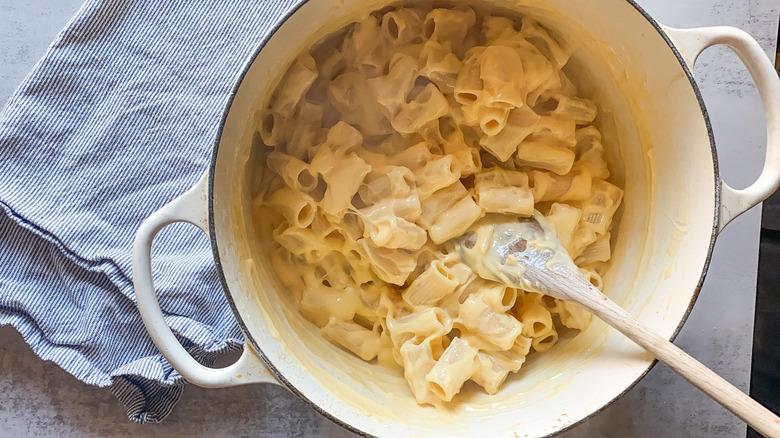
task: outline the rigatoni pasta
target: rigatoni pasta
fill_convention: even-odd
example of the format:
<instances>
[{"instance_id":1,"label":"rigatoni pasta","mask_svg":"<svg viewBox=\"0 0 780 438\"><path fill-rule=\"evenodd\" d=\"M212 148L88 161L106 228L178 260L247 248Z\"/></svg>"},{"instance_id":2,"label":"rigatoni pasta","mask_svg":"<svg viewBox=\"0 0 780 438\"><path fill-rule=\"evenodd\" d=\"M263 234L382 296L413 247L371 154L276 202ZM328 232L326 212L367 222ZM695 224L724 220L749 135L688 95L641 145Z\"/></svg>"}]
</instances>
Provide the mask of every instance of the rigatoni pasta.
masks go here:
<instances>
[{"instance_id":1,"label":"rigatoni pasta","mask_svg":"<svg viewBox=\"0 0 780 438\"><path fill-rule=\"evenodd\" d=\"M534 20L480 14L467 7L436 9L419 7L394 9L371 14L297 57L258 116L258 130L265 149L265 167L257 170L263 183L252 202L256 225L269 240L271 264L299 306L300 313L318 327L326 339L366 361L402 370L418 403L436 403L452 401L466 381L472 380L493 395L509 375L521 369L528 353L550 350L567 329L585 330L591 316L576 305L479 278L448 248L447 241L461 235L476 221L487 213L527 217L540 210L554 226L561 242L587 279L601 289L604 269L611 256L612 222L624 192L609 181L601 134L594 124L598 106L579 95L564 70L572 51L569 45Z\"/></svg>"}]
</instances>

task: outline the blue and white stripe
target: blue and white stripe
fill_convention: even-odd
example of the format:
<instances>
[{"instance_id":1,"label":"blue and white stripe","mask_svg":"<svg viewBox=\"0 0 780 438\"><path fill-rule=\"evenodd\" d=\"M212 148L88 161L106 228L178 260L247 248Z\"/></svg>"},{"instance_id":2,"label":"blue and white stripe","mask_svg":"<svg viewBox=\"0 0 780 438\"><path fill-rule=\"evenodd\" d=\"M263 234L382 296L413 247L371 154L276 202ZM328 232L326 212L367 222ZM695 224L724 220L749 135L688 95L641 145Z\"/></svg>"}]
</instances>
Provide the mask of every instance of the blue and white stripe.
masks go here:
<instances>
[{"instance_id":1,"label":"blue and white stripe","mask_svg":"<svg viewBox=\"0 0 780 438\"><path fill-rule=\"evenodd\" d=\"M194 1L89 0L82 6L0 113L0 324L13 324L40 358L53 361L80 380L92 385L109 386L127 407L129 417L139 422L160 421L168 414L181 394L181 378L160 355L147 335L136 308L131 279L131 243L140 221L191 186L207 168L222 109L244 62L267 32L298 0L240 2ZM219 285L208 241L193 227L181 224L166 228L156 239L153 250L155 285L168 322L183 342L204 364L241 345L241 335Z\"/></svg>"}]
</instances>

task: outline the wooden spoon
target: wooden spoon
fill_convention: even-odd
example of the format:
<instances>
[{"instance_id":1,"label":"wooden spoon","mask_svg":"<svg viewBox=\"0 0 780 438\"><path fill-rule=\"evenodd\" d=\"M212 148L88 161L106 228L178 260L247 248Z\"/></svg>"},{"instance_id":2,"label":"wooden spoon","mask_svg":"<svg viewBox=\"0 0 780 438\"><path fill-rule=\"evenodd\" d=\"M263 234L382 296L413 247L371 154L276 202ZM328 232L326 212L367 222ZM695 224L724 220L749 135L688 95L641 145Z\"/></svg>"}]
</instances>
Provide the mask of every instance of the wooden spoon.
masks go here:
<instances>
[{"instance_id":1,"label":"wooden spoon","mask_svg":"<svg viewBox=\"0 0 780 438\"><path fill-rule=\"evenodd\" d=\"M500 215L490 215L474 224L464 235L454 240L455 248L464 262L483 278L504 283L511 287L544 294L578 304L591 312L652 354L705 393L766 437L780 438L780 418L663 337L642 325L627 312L594 287L580 272L556 236L553 228L543 216L537 213L533 217L521 220Z\"/></svg>"}]
</instances>

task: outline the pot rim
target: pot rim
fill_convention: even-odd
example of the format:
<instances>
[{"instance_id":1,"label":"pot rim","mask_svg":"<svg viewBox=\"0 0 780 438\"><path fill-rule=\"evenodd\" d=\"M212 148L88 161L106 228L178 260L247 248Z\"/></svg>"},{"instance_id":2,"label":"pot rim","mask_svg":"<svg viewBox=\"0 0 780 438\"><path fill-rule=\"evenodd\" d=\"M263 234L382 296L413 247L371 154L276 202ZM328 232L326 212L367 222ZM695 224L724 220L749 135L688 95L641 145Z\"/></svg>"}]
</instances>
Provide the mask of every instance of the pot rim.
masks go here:
<instances>
[{"instance_id":1,"label":"pot rim","mask_svg":"<svg viewBox=\"0 0 780 438\"><path fill-rule=\"evenodd\" d=\"M261 39L235 79L221 116L213 147L212 155L209 167L208 192L208 216L209 238L219 279L225 296L244 336L274 376L290 391L319 413L340 426L362 437L376 438L375 436L361 430L343 421L313 402L296 387L288 381L266 356L248 329L231 295L220 258L214 222L214 178L219 149L225 124L235 97L247 73L269 41L284 23L310 0L302 0L281 16L278 20ZM678 325L668 340L674 341L688 318L699 296L710 264L715 243L718 233L718 225L720 218L721 179L713 128L703 97L692 72L680 52L659 23L634 0L624 0L638 12L656 31L673 53L689 82L699 104L708 134L713 162L714 178L714 207L712 231L702 271L689 304ZM597 415L636 386L659 361L654 358L644 372L640 375L622 391L605 404L579 420L542 437L547 438L552 437L577 426Z\"/></svg>"}]
</instances>

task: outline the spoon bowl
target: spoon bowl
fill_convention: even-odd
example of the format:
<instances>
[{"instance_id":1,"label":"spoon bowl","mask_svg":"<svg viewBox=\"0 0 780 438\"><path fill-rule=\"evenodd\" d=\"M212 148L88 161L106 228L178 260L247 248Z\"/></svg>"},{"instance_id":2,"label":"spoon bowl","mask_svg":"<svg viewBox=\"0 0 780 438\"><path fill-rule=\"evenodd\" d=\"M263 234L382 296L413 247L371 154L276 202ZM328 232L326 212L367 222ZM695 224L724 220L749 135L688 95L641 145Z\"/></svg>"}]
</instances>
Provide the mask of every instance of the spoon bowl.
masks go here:
<instances>
[{"instance_id":1,"label":"spoon bowl","mask_svg":"<svg viewBox=\"0 0 780 438\"><path fill-rule=\"evenodd\" d=\"M489 215L476 222L469 231L456 240L456 250L463 262L470 266L475 273L485 279L500 282L530 292L540 293L564 300L577 302L576 297L571 297L566 288L559 287L560 282L571 282L586 287L591 284L581 273L558 239L552 225L538 212L528 218L517 218L501 215Z\"/></svg>"}]
</instances>

